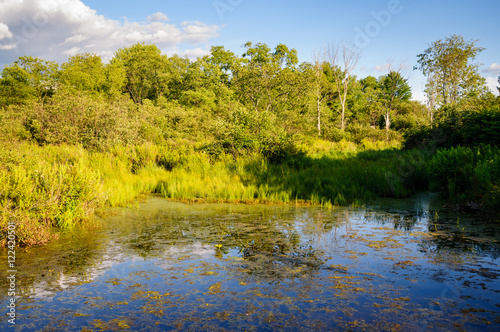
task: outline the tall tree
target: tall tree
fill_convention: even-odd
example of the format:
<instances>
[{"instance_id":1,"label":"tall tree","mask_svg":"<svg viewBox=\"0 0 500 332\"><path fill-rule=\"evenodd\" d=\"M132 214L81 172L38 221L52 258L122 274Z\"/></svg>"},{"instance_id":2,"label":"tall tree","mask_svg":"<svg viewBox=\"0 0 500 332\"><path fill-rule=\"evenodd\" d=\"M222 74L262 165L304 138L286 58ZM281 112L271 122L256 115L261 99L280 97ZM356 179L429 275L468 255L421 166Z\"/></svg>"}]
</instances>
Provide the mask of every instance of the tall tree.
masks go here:
<instances>
[{"instance_id":1,"label":"tall tree","mask_svg":"<svg viewBox=\"0 0 500 332\"><path fill-rule=\"evenodd\" d=\"M162 55L160 49L155 45L147 45L143 43L138 43L127 48L119 49L115 54L115 61L120 61L124 66L126 71L127 81L126 88L135 103L142 103L143 99L149 99L156 100L167 92L168 82L170 78L168 70L169 63L166 55Z\"/></svg>"},{"instance_id":2,"label":"tall tree","mask_svg":"<svg viewBox=\"0 0 500 332\"><path fill-rule=\"evenodd\" d=\"M103 92L106 80L104 66L100 57L94 54L87 54L80 54L70 57L67 62L63 63L61 67L60 78L61 83L80 91L85 91L98 93Z\"/></svg>"},{"instance_id":3,"label":"tall tree","mask_svg":"<svg viewBox=\"0 0 500 332\"><path fill-rule=\"evenodd\" d=\"M326 60L330 65L332 67L334 80L337 90L339 100L341 107L341 130L344 131L346 127L346 110L348 90L352 72L359 60L360 54L360 49L353 45L343 43L340 45L336 45L332 44L326 47L324 51L324 56Z\"/></svg>"},{"instance_id":4,"label":"tall tree","mask_svg":"<svg viewBox=\"0 0 500 332\"><path fill-rule=\"evenodd\" d=\"M93 94L101 94L106 95L109 99L113 99L117 97L121 94L125 84L126 78L125 68L121 62L116 60L108 64L103 64L101 57L97 55L88 53L78 54L69 58L67 62L62 64L59 79L60 83L78 91L84 91Z\"/></svg>"},{"instance_id":5,"label":"tall tree","mask_svg":"<svg viewBox=\"0 0 500 332\"><path fill-rule=\"evenodd\" d=\"M403 66L401 65L398 70L390 70L388 74L384 76L380 79L381 93L381 98L384 104L385 108L384 116L386 133L387 135L387 141L389 138L389 131L391 124L391 120L394 116L395 111L399 103L410 100L411 96L411 89L406 78L403 77L401 73Z\"/></svg>"},{"instance_id":6,"label":"tall tree","mask_svg":"<svg viewBox=\"0 0 500 332\"><path fill-rule=\"evenodd\" d=\"M284 105L293 94L298 91L298 83L295 66L298 62L296 50L291 49L280 43L273 54L267 44L259 43L253 45L250 41L243 46L247 49L243 56L240 66L235 69L233 81L235 88L243 103L250 104L254 110L275 111L281 106Z\"/></svg>"},{"instance_id":7,"label":"tall tree","mask_svg":"<svg viewBox=\"0 0 500 332\"><path fill-rule=\"evenodd\" d=\"M3 90L0 94L8 96L7 99L13 102L18 102L26 98L33 98L41 102L46 96L50 96L57 88L58 65L56 62L43 60L35 57L27 56L22 56L10 66L5 67L2 73L2 83L0 86Z\"/></svg>"},{"instance_id":8,"label":"tall tree","mask_svg":"<svg viewBox=\"0 0 500 332\"><path fill-rule=\"evenodd\" d=\"M322 103L326 95L323 91L322 87L324 86L324 77L323 60L320 52L316 52L313 57L313 91L315 103L317 126L318 135L321 136L321 117Z\"/></svg>"},{"instance_id":9,"label":"tall tree","mask_svg":"<svg viewBox=\"0 0 500 332\"><path fill-rule=\"evenodd\" d=\"M443 40L438 40L432 43L423 53L418 55L418 65L413 69L420 69L427 78L426 92L429 98L435 99L432 103L438 106L442 106L458 103L461 99L470 94L477 94L485 91L485 80L480 75L478 71L478 64L471 63L484 48L476 46L478 40L465 41L463 36L459 35L452 35Z\"/></svg>"},{"instance_id":10,"label":"tall tree","mask_svg":"<svg viewBox=\"0 0 500 332\"><path fill-rule=\"evenodd\" d=\"M372 128L375 128L383 108L380 98L380 89L381 89L379 81L373 76L368 76L365 78L360 80L361 90L363 94L364 100L364 113L366 114L367 120Z\"/></svg>"}]
</instances>

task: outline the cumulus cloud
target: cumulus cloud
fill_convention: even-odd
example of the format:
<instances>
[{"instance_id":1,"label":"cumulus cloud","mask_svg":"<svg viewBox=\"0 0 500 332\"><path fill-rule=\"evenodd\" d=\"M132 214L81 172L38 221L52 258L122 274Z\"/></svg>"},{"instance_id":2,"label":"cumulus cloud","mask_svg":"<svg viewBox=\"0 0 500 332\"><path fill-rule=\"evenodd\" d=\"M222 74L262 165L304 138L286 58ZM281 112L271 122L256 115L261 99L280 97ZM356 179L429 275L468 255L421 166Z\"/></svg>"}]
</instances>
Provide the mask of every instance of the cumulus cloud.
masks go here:
<instances>
[{"instance_id":1,"label":"cumulus cloud","mask_svg":"<svg viewBox=\"0 0 500 332\"><path fill-rule=\"evenodd\" d=\"M12 37L12 33L10 32L9 27L5 24L0 22L0 40L7 38L11 38Z\"/></svg>"},{"instance_id":2,"label":"cumulus cloud","mask_svg":"<svg viewBox=\"0 0 500 332\"><path fill-rule=\"evenodd\" d=\"M158 12L152 15L147 18L149 22L150 21L154 22L157 21L168 21L169 19L165 14L161 12Z\"/></svg>"},{"instance_id":3,"label":"cumulus cloud","mask_svg":"<svg viewBox=\"0 0 500 332\"><path fill-rule=\"evenodd\" d=\"M483 70L483 72L490 74L496 75L500 75L500 64L496 63L492 63L489 68Z\"/></svg>"},{"instance_id":4,"label":"cumulus cloud","mask_svg":"<svg viewBox=\"0 0 500 332\"><path fill-rule=\"evenodd\" d=\"M205 44L218 35L219 26L211 25L201 22L184 22L179 25L165 23L168 17L160 12L151 15L148 22L133 22L112 20L101 15L78 0L3 0L0 4L0 64L10 63L19 56L24 55L37 56L47 60L64 61L70 56L79 53L87 52L99 54L105 60L111 58L116 50L138 42L153 43L162 49L167 51L179 44L192 45L194 53L199 52L199 45Z\"/></svg>"}]
</instances>

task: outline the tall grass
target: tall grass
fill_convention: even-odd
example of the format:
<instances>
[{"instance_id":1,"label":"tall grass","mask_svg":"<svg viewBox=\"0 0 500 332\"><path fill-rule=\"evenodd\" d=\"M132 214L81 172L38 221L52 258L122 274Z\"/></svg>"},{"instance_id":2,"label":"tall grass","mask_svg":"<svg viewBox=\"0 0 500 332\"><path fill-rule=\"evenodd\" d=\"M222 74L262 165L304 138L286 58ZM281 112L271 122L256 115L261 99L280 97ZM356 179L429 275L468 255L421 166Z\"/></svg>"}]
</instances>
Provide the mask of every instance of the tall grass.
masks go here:
<instances>
[{"instance_id":1,"label":"tall grass","mask_svg":"<svg viewBox=\"0 0 500 332\"><path fill-rule=\"evenodd\" d=\"M150 144L131 146L116 146L105 152L91 152L79 146L39 146L26 143L0 147L0 234L5 238L8 221L16 221L19 241L23 245L43 244L58 235L51 231L52 227L73 228L81 222L91 219L96 210L105 206L117 206L129 203L142 194L156 192L167 198L188 201L303 204L330 205L359 205L380 196L405 197L419 190L427 189L430 181L434 189L445 189L452 198L481 200L485 206L498 213L500 166L500 151L495 147L485 146L478 148L456 148L438 151L434 156L422 155L418 158L410 152L384 146L385 150L368 150L362 146L333 147L325 142L316 142L309 151L296 151L292 154L273 151L273 159L258 152L236 156L220 153L216 157L190 146L158 146ZM387 174L401 174L402 160L413 160L412 171L396 183L387 181Z\"/></svg>"},{"instance_id":2,"label":"tall grass","mask_svg":"<svg viewBox=\"0 0 500 332\"><path fill-rule=\"evenodd\" d=\"M110 152L90 152L79 146L70 146L66 145L42 147L26 143L20 143L15 145L0 147L0 182L3 186L0 190L0 239L6 238L8 220L16 222L18 243L26 245L42 244L54 238L50 228L55 227L64 229L75 227L79 222L91 219L97 209L106 205L114 206L128 203L141 194L154 191L159 181L165 177L167 173L165 169L156 165L156 152L153 146L141 146L126 148L118 148Z\"/></svg>"},{"instance_id":3,"label":"tall grass","mask_svg":"<svg viewBox=\"0 0 500 332\"><path fill-rule=\"evenodd\" d=\"M261 155L257 154L235 158L225 155L214 161L207 155L198 152L190 155L174 167L165 180L159 186L158 191L165 197L176 199L203 199L221 201L247 202L251 201L288 203L298 201L305 201L313 204L338 205L361 204L378 196L388 196L405 197L417 190L425 188L426 183L416 184L409 179L406 186L401 184L399 191L393 191L386 179L386 172L397 172L400 165L397 157L401 152L394 150L372 152L354 151L350 149L346 151L333 150L327 154L320 155L316 152L311 156L303 155L279 164L272 163ZM417 176L423 171L418 169L413 176Z\"/></svg>"}]
</instances>

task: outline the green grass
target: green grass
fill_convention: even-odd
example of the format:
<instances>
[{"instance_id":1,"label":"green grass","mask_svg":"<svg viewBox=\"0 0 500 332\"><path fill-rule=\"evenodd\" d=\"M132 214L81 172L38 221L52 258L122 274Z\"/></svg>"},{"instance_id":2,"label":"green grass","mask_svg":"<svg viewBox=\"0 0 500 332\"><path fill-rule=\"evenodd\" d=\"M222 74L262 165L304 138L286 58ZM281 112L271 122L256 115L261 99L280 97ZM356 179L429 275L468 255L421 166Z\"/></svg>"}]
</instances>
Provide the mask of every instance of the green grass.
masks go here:
<instances>
[{"instance_id":1,"label":"green grass","mask_svg":"<svg viewBox=\"0 0 500 332\"><path fill-rule=\"evenodd\" d=\"M172 169L166 180L159 185L159 191L164 197L185 200L194 199L241 202L253 201L275 203L292 203L296 201L327 205L358 205L380 196L406 197L415 191L425 187L425 183L418 185L412 179L421 175L422 171L418 169L410 176L392 186L387 180L387 172L398 173L401 161L396 157L410 153L397 150L373 151L346 151L333 150L321 155L316 152L311 156L299 156L281 164L273 164L259 154L254 154L234 159L224 155L221 160L211 162L210 157L202 153L193 153Z\"/></svg>"},{"instance_id":2,"label":"green grass","mask_svg":"<svg viewBox=\"0 0 500 332\"><path fill-rule=\"evenodd\" d=\"M15 221L17 226L17 240L22 245L33 245L48 242L56 236L51 231L52 227L67 229L73 228L82 222L92 218L96 210L106 205L113 206L122 205L132 201L140 194L149 193L155 190L159 181L166 177L168 172L153 161L137 156L137 150L155 150L147 146L141 147L123 148L107 153L92 153L78 146L48 146L42 147L26 143L20 143L12 146L1 146L0 151L0 182L2 186L0 193L0 232L2 240L6 238L8 221Z\"/></svg>"},{"instance_id":3,"label":"green grass","mask_svg":"<svg viewBox=\"0 0 500 332\"><path fill-rule=\"evenodd\" d=\"M106 206L118 206L130 203L142 194L156 192L167 198L184 201L283 204L310 204L330 207L336 205L361 205L377 197L406 197L419 190L426 190L430 184L435 187L444 186L454 198L480 200L486 207L498 215L498 207L500 168L498 148L486 146L477 149L461 148L442 150L431 156L417 150L404 151L382 144L383 150L368 150L362 146L339 147L319 140L311 145L311 149L285 157L278 163L258 153L235 157L223 154L213 157L190 146L158 146L150 144L134 146L116 146L105 152L91 152L79 146L51 145L42 147L26 143L0 147L0 181L2 185L0 192L0 233L6 238L8 221L16 221L18 242L22 245L43 244L56 237L52 227L63 229L73 228L92 218L97 210Z\"/></svg>"}]
</instances>

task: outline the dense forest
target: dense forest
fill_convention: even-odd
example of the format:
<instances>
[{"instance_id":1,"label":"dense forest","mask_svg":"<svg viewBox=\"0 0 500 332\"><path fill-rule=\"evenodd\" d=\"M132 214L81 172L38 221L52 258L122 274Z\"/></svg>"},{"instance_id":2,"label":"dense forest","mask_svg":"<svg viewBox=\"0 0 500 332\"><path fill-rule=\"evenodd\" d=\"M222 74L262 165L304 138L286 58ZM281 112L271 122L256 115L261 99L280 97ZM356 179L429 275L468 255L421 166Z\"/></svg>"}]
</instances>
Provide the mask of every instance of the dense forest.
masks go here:
<instances>
[{"instance_id":1,"label":"dense forest","mask_svg":"<svg viewBox=\"0 0 500 332\"><path fill-rule=\"evenodd\" d=\"M455 209L481 212L489 220L498 221L500 201L500 99L489 90L473 59L484 50L474 41L465 41L462 36L454 35L432 43L418 56L414 70L420 70L427 78L427 104L413 100L404 66L395 66L379 77L357 77L352 74L360 55L359 50L347 44L327 46L314 56L314 61L299 63L296 51L280 43L274 49L263 43L245 43L241 57L221 46L212 47L210 54L196 60L163 54L157 46L139 43L116 51L108 63L96 54L77 54L61 64L25 55L3 69L0 80L0 229L4 239L8 222L16 221L18 241L24 245L42 244L57 237L57 228L70 228L86 224L95 213L104 213L103 207L127 204L142 194L155 192L167 198L191 202L231 202L281 204L361 205L379 196L406 197L419 190L439 190Z\"/></svg>"}]
</instances>

